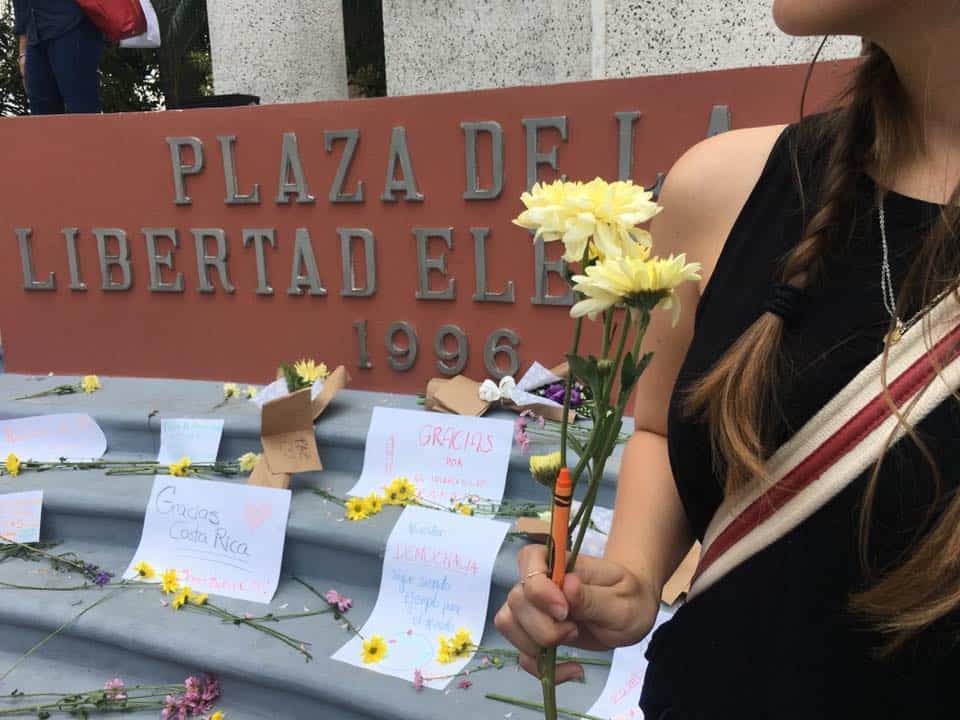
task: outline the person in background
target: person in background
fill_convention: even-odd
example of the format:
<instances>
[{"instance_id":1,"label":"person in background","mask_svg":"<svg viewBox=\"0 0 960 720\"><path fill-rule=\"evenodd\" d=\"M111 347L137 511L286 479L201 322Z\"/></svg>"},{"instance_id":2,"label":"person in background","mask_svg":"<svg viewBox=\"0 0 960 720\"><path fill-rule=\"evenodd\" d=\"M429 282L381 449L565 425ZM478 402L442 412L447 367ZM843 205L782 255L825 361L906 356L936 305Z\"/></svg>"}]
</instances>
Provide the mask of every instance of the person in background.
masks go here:
<instances>
[{"instance_id":1,"label":"person in background","mask_svg":"<svg viewBox=\"0 0 960 720\"><path fill-rule=\"evenodd\" d=\"M19 40L19 63L21 74L24 79L31 114L100 113L98 76L97 71L105 40L74 0L14 0L15 32Z\"/></svg>"}]
</instances>

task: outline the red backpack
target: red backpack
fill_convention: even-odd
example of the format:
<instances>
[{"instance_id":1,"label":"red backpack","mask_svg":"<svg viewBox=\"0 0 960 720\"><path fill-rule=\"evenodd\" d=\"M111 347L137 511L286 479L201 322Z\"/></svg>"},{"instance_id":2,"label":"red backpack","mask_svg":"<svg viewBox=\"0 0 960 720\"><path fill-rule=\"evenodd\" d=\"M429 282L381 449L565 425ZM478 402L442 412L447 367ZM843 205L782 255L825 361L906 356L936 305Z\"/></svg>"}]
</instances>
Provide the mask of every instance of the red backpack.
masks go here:
<instances>
[{"instance_id":1,"label":"red backpack","mask_svg":"<svg viewBox=\"0 0 960 720\"><path fill-rule=\"evenodd\" d=\"M77 3L93 23L103 34L107 40L115 42L123 39L140 35L147 31L147 22L141 6L139 0L76 0Z\"/></svg>"}]
</instances>

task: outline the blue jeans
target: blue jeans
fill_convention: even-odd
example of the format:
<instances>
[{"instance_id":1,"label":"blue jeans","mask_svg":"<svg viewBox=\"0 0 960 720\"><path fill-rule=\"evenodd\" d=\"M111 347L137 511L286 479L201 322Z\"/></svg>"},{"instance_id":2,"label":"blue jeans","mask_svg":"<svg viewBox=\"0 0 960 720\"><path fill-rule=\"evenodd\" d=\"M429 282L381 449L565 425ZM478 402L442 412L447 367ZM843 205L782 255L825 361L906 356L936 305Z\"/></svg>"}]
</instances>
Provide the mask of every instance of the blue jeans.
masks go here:
<instances>
[{"instance_id":1,"label":"blue jeans","mask_svg":"<svg viewBox=\"0 0 960 720\"><path fill-rule=\"evenodd\" d=\"M104 44L101 34L89 21L85 20L63 35L28 46L26 61L26 87L31 115L72 113L100 113L98 67Z\"/></svg>"}]
</instances>

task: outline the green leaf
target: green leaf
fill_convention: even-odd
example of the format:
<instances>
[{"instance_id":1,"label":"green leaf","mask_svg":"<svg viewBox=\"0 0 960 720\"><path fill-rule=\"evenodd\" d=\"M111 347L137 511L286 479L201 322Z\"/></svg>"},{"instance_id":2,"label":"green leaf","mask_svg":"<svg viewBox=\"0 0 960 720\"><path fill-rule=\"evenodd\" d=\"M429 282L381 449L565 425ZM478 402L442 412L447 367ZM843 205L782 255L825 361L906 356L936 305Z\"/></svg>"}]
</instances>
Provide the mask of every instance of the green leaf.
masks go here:
<instances>
[{"instance_id":1,"label":"green leaf","mask_svg":"<svg viewBox=\"0 0 960 720\"><path fill-rule=\"evenodd\" d=\"M568 354L567 358L570 370L574 377L578 379L589 387L593 393L593 397L598 397L601 393L601 385L600 376L597 364L597 360L593 355L586 359L573 354Z\"/></svg>"}]
</instances>

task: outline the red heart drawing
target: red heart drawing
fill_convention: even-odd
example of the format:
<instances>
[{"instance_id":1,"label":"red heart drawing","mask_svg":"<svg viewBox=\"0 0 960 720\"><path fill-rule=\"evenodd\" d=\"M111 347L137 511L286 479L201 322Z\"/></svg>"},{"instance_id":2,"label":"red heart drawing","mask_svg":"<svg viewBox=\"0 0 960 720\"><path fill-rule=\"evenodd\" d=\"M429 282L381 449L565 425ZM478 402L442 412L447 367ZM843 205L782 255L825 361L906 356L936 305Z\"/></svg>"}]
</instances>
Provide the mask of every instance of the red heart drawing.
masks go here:
<instances>
[{"instance_id":1,"label":"red heart drawing","mask_svg":"<svg viewBox=\"0 0 960 720\"><path fill-rule=\"evenodd\" d=\"M245 517L246 523L250 531L254 532L269 518L272 509L270 503L263 503L257 504L251 503L247 503L245 507Z\"/></svg>"}]
</instances>

